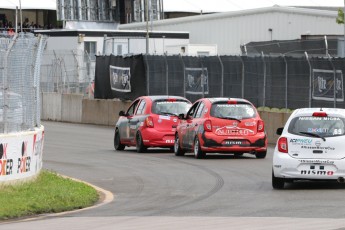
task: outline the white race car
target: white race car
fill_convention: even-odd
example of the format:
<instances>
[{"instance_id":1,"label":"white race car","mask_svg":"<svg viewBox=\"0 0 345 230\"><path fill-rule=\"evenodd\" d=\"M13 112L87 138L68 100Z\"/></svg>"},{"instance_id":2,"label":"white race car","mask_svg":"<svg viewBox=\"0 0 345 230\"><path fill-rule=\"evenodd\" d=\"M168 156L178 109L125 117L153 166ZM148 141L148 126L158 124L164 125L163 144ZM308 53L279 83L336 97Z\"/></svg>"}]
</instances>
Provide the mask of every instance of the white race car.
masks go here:
<instances>
[{"instance_id":1,"label":"white race car","mask_svg":"<svg viewBox=\"0 0 345 230\"><path fill-rule=\"evenodd\" d=\"M277 133L280 137L277 142L274 152L273 158L272 185L274 189L280 189L284 188L285 182L291 182L299 180L320 180L345 182L345 113L345 109L327 108L304 108L295 110L291 115L283 128L278 128Z\"/></svg>"}]
</instances>

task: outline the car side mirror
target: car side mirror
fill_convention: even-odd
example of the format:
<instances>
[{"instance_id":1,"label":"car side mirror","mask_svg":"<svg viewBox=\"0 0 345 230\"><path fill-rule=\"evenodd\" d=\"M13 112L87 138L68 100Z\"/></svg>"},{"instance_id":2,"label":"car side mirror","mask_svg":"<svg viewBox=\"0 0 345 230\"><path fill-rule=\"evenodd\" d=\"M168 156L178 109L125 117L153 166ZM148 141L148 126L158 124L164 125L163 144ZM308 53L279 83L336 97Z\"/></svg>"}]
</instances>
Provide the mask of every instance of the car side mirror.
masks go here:
<instances>
[{"instance_id":1,"label":"car side mirror","mask_svg":"<svg viewBox=\"0 0 345 230\"><path fill-rule=\"evenodd\" d=\"M184 114L180 114L179 113L178 118L182 120L185 119Z\"/></svg>"},{"instance_id":2,"label":"car side mirror","mask_svg":"<svg viewBox=\"0 0 345 230\"><path fill-rule=\"evenodd\" d=\"M276 132L277 135L281 135L283 131L283 127L281 127L277 129Z\"/></svg>"},{"instance_id":3,"label":"car side mirror","mask_svg":"<svg viewBox=\"0 0 345 230\"><path fill-rule=\"evenodd\" d=\"M126 116L125 112L124 111L120 111L119 114L119 116Z\"/></svg>"}]
</instances>

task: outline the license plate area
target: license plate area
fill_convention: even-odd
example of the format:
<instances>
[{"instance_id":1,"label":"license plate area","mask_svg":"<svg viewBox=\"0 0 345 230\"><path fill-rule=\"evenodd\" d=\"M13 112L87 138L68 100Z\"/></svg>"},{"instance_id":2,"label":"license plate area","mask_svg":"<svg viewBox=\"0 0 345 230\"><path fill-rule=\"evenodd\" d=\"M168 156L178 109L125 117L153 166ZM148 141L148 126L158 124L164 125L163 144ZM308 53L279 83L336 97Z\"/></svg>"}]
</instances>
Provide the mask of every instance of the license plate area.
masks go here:
<instances>
[{"instance_id":1,"label":"license plate area","mask_svg":"<svg viewBox=\"0 0 345 230\"><path fill-rule=\"evenodd\" d=\"M246 147L250 146L250 142L247 140L224 140L222 143L222 145L228 147L235 146Z\"/></svg>"},{"instance_id":2,"label":"license plate area","mask_svg":"<svg viewBox=\"0 0 345 230\"><path fill-rule=\"evenodd\" d=\"M337 170L336 166L335 165L323 164L302 164L297 168L301 175L307 175L324 176L332 176Z\"/></svg>"}]
</instances>

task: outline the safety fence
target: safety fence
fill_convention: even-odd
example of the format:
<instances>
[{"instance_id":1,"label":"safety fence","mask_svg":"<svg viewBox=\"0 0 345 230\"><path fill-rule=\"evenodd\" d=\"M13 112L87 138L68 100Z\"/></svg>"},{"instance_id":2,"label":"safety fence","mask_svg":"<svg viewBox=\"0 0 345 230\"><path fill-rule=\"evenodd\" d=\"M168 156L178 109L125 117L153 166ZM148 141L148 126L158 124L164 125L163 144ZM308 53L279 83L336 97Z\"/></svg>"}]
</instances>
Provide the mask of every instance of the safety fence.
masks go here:
<instances>
[{"instance_id":1,"label":"safety fence","mask_svg":"<svg viewBox=\"0 0 345 230\"><path fill-rule=\"evenodd\" d=\"M174 56L138 55L129 57L111 56L97 56L96 61L95 88L95 98L104 99L118 98L131 100L142 95L176 95L183 96L193 101L203 97L229 97L246 98L257 106L294 109L301 107L338 107L345 108L344 100L343 73L345 69L345 58L319 57L309 57L306 52L303 56L296 57L290 56L212 56L206 57Z\"/></svg>"},{"instance_id":2,"label":"safety fence","mask_svg":"<svg viewBox=\"0 0 345 230\"><path fill-rule=\"evenodd\" d=\"M93 83L94 77L95 62L91 60L90 55L82 50L45 50L43 54L41 69L41 92L73 93L82 94L89 94Z\"/></svg>"},{"instance_id":3,"label":"safety fence","mask_svg":"<svg viewBox=\"0 0 345 230\"><path fill-rule=\"evenodd\" d=\"M6 133L30 130L40 126L40 93L39 89L40 75L40 65L43 48L47 39L43 36L39 36L37 37L29 33L20 33L10 37L0 35L0 133Z\"/></svg>"}]
</instances>

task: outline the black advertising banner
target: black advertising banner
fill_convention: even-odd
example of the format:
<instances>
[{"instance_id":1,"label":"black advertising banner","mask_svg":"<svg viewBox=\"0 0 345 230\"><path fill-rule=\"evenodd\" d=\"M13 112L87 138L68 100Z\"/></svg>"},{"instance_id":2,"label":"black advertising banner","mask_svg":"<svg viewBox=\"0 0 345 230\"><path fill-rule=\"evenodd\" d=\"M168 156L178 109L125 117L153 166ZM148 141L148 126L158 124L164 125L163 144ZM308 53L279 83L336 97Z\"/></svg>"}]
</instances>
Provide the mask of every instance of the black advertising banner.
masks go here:
<instances>
[{"instance_id":1,"label":"black advertising banner","mask_svg":"<svg viewBox=\"0 0 345 230\"><path fill-rule=\"evenodd\" d=\"M343 78L342 71L340 70L336 70L336 74L334 78L334 71L332 70L317 69L313 69L313 72L312 99L319 100L330 101L334 101L334 95L335 93L336 101L340 102L344 101L343 86ZM335 83L334 85L334 81L335 79Z\"/></svg>"},{"instance_id":2,"label":"black advertising banner","mask_svg":"<svg viewBox=\"0 0 345 230\"><path fill-rule=\"evenodd\" d=\"M110 77L110 81L111 89L115 91L122 92L131 92L131 79L130 68L125 67L121 67L115 66L110 65L109 68Z\"/></svg>"},{"instance_id":3,"label":"black advertising banner","mask_svg":"<svg viewBox=\"0 0 345 230\"><path fill-rule=\"evenodd\" d=\"M208 94L208 75L207 68L185 68L186 83L185 88L185 92L188 94Z\"/></svg>"}]
</instances>

